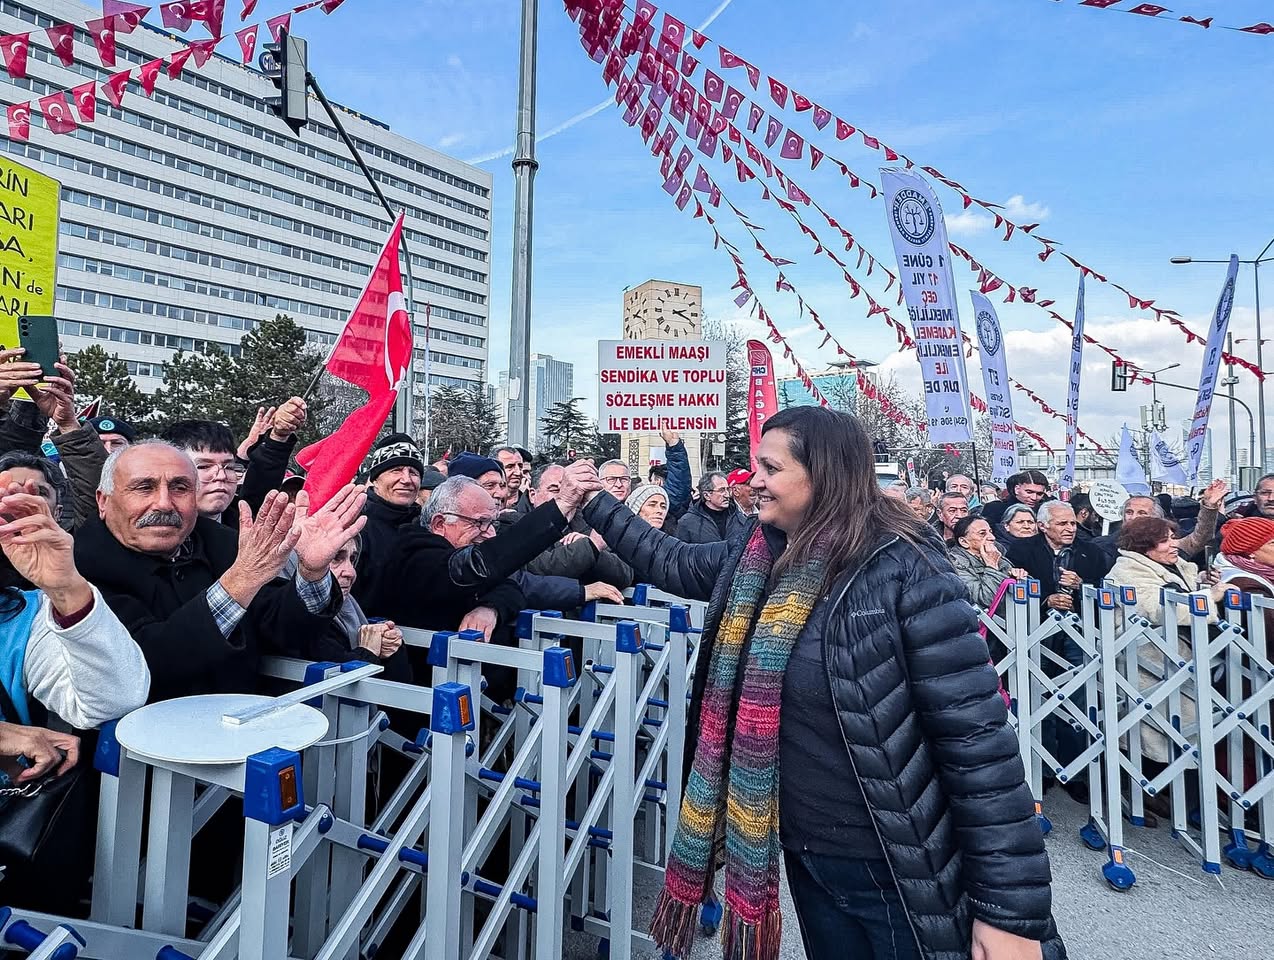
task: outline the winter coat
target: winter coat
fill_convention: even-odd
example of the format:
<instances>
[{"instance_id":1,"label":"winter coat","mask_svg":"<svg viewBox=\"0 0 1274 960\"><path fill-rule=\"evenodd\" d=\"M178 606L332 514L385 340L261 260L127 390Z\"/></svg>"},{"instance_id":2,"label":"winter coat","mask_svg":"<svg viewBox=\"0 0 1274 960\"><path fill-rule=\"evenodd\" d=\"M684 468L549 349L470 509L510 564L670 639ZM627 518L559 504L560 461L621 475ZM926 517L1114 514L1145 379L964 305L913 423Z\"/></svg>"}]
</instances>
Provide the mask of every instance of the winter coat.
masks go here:
<instances>
[{"instance_id":1,"label":"winter coat","mask_svg":"<svg viewBox=\"0 0 1274 960\"><path fill-rule=\"evenodd\" d=\"M701 544L732 540L751 527L751 522L733 502L729 503L725 509L728 514L726 537L722 537L716 522L707 507L701 502L697 502L688 509L677 524L676 537L686 543Z\"/></svg>"},{"instance_id":2,"label":"winter coat","mask_svg":"<svg viewBox=\"0 0 1274 960\"><path fill-rule=\"evenodd\" d=\"M664 527L665 532L673 533L677 523L684 514L689 506L691 498L691 473L688 455L684 441L666 448L667 466L664 488L668 501L668 512Z\"/></svg>"},{"instance_id":3,"label":"winter coat","mask_svg":"<svg viewBox=\"0 0 1274 960\"><path fill-rule=\"evenodd\" d=\"M247 456L248 465L236 497L222 514L220 522L237 532L239 525L239 502L247 503L255 517L269 492L279 489L283 483L292 451L297 441L294 435L283 441L274 440L267 431L249 450Z\"/></svg>"},{"instance_id":4,"label":"winter coat","mask_svg":"<svg viewBox=\"0 0 1274 960\"><path fill-rule=\"evenodd\" d=\"M997 567L988 566L981 557L961 547L957 544L949 549L949 556L953 569L964 585L973 603L985 610L990 608L1003 581L1012 577L1012 567L1006 558L1002 556Z\"/></svg>"},{"instance_id":5,"label":"winter coat","mask_svg":"<svg viewBox=\"0 0 1274 960\"><path fill-rule=\"evenodd\" d=\"M318 614L309 613L291 580L278 579L259 591L228 638L223 636L204 596L209 588L236 561L238 536L212 519L200 517L185 547L174 561L132 551L117 541L101 520L93 520L75 534L75 566L97 588L142 650L151 673L150 701L207 693L252 692L256 687L259 656L269 652L288 653L288 645L297 638L325 633L341 605L341 591L333 580L330 603Z\"/></svg>"},{"instance_id":6,"label":"winter coat","mask_svg":"<svg viewBox=\"0 0 1274 960\"><path fill-rule=\"evenodd\" d=\"M568 544L556 543L525 565L524 571L534 577L563 578L577 581L582 584L606 582L622 590L632 585L631 569L609 551L599 551L591 539L577 539ZM512 530L523 515L507 509L499 517L498 532L503 535ZM533 605L540 609L571 609L549 606ZM587 538L589 532L571 529L570 532L578 532Z\"/></svg>"},{"instance_id":7,"label":"winter coat","mask_svg":"<svg viewBox=\"0 0 1274 960\"><path fill-rule=\"evenodd\" d=\"M395 551L400 529L407 525L417 525L422 510L416 502L401 507L383 499L369 487L364 512L367 521L361 533L362 546L357 563L357 574L352 593L364 610L373 616L388 616L376 606L377 597L387 576L392 576L392 555ZM393 578L394 585L400 581Z\"/></svg>"},{"instance_id":8,"label":"winter coat","mask_svg":"<svg viewBox=\"0 0 1274 960\"><path fill-rule=\"evenodd\" d=\"M1055 567L1055 553L1043 534L1039 533L1032 537L1013 540L1009 546L1008 558L1012 565L1026 570L1031 577L1040 581L1042 596L1046 597L1059 592ZM1106 574L1113 562L1091 542L1087 543L1077 540L1071 546L1070 569L1077 573L1085 584L1096 586ZM1074 594L1078 600L1078 590Z\"/></svg>"},{"instance_id":9,"label":"winter coat","mask_svg":"<svg viewBox=\"0 0 1274 960\"><path fill-rule=\"evenodd\" d=\"M856 771L922 955L928 960L968 960L973 920L1043 942L1047 960L1066 957L1051 914L1050 869L1018 748L974 612L939 543L931 539L916 545L885 536L859 565L841 575L826 594L831 598L823 642L824 658L843 741ZM709 601L692 695L688 742L695 742L708 665L736 568L755 521L724 542L696 545L682 543L651 528L607 494L598 495L585 509L586 518L643 581L685 598Z\"/></svg>"}]
</instances>

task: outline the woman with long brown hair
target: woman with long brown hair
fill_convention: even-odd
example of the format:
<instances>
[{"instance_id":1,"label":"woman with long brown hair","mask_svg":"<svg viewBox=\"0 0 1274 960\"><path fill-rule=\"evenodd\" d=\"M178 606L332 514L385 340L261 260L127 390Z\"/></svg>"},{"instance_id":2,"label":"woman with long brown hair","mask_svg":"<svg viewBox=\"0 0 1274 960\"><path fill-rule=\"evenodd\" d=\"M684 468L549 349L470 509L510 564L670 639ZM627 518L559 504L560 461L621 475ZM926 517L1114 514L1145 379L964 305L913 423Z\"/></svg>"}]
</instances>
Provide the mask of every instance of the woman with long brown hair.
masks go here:
<instances>
[{"instance_id":1,"label":"woman with long brown hair","mask_svg":"<svg viewBox=\"0 0 1274 960\"><path fill-rule=\"evenodd\" d=\"M730 541L692 546L663 535L604 493L594 496L582 516L643 579L679 596L709 601L693 692L687 741L695 750L673 848L652 927L657 943L676 958L689 955L698 903L712 890L718 862L724 859L725 911L722 932L726 960L776 960L781 936L779 876L785 865L807 956L813 960L958 960L1031 960L1066 956L1051 916L1050 870L1018 751L973 609L938 540L900 500L883 496L874 477L871 443L857 419L828 409L802 406L783 411L766 421L752 481L760 516Z\"/></svg>"}]
</instances>

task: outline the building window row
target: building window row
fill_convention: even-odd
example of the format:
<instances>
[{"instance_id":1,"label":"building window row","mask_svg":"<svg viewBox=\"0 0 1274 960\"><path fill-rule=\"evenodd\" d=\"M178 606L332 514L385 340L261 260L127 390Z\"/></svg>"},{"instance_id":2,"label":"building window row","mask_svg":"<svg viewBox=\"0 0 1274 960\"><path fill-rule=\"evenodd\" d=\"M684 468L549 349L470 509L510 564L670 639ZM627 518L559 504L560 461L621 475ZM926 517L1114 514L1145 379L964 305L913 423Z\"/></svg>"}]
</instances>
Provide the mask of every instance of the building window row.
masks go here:
<instances>
[{"instance_id":1,"label":"building window row","mask_svg":"<svg viewBox=\"0 0 1274 960\"><path fill-rule=\"evenodd\" d=\"M460 378L437 373L431 370L428 379L428 388L433 389L445 386L449 386L469 390L482 387L481 382L471 379ZM422 379L414 384L414 393L418 396L425 396L426 385ZM417 406L418 419L423 417L423 412Z\"/></svg>"},{"instance_id":2,"label":"building window row","mask_svg":"<svg viewBox=\"0 0 1274 960\"><path fill-rule=\"evenodd\" d=\"M163 364L159 364L129 360L125 360L126 367L130 376L137 377L150 377L158 379L162 379L164 372Z\"/></svg>"},{"instance_id":3,"label":"building window row","mask_svg":"<svg viewBox=\"0 0 1274 960\"><path fill-rule=\"evenodd\" d=\"M64 335L121 343L160 347L177 351L207 353L215 349L233 356L239 356L241 348L238 344L121 327L93 322L69 320L58 320L59 332Z\"/></svg>"},{"instance_id":4,"label":"building window row","mask_svg":"<svg viewBox=\"0 0 1274 960\"><path fill-rule=\"evenodd\" d=\"M59 284L57 288L57 299L62 302L77 303L130 313L154 316L244 331L254 329L256 320L230 316L137 298L69 287Z\"/></svg>"},{"instance_id":5,"label":"building window row","mask_svg":"<svg viewBox=\"0 0 1274 960\"><path fill-rule=\"evenodd\" d=\"M379 227L382 221L304 194L293 192L216 167L206 165L169 152L105 133L96 128L81 126L69 135L128 156L132 156L258 195L271 197L337 219L342 219L362 226ZM127 112L122 117L137 126L174 138L174 142L183 143L273 171L289 178L310 182L327 189L336 189L338 182L311 174L261 155L175 126L155 118ZM481 240L487 240L488 231L409 205L407 209L411 217ZM60 89L43 82L25 79L13 81L14 85ZM112 169L101 164L93 164L108 171Z\"/></svg>"},{"instance_id":6,"label":"building window row","mask_svg":"<svg viewBox=\"0 0 1274 960\"><path fill-rule=\"evenodd\" d=\"M487 188L458 176L361 140L355 140L360 148L392 163L483 198L490 196ZM261 112L269 110L261 99L187 70L179 79L217 96ZM0 11L32 24L47 28L59 23L47 15L9 0L0 0ZM133 49L117 35L116 42L117 59L138 65L154 58L148 53ZM310 128L334 142L339 142L339 136L334 129L316 121L311 121ZM112 72L87 66L77 62L73 68L82 75L103 77ZM76 30L76 42L85 46L93 44L87 31ZM357 169L352 162L335 157L331 162L336 162L352 171ZM48 60L50 55L41 56L42 48L31 48L30 56ZM299 142L280 139L284 146ZM323 152L302 144L316 155Z\"/></svg>"},{"instance_id":7,"label":"building window row","mask_svg":"<svg viewBox=\"0 0 1274 960\"><path fill-rule=\"evenodd\" d=\"M429 360L433 363L441 363L481 371L485 365L483 360L438 351L429 350ZM423 351L416 351L417 370L423 372Z\"/></svg>"},{"instance_id":8,"label":"building window row","mask_svg":"<svg viewBox=\"0 0 1274 960\"><path fill-rule=\"evenodd\" d=\"M445 319L486 328L488 322L486 318L446 307L435 305L431 305L431 316L436 318ZM422 314L417 310L417 326L421 325Z\"/></svg>"},{"instance_id":9,"label":"building window row","mask_svg":"<svg viewBox=\"0 0 1274 960\"><path fill-rule=\"evenodd\" d=\"M429 340L440 340L459 344L481 349L487 344L485 338L463 334L431 327L429 331Z\"/></svg>"}]
</instances>

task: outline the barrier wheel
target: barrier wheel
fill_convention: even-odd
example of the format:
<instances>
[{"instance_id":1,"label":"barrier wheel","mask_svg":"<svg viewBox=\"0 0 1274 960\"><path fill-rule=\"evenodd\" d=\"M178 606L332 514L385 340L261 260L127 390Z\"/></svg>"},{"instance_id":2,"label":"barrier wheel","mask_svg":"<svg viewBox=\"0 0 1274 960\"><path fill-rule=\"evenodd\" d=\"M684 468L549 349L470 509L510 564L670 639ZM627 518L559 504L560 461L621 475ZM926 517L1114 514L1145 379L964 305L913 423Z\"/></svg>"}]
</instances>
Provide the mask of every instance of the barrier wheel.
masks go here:
<instances>
[{"instance_id":1,"label":"barrier wheel","mask_svg":"<svg viewBox=\"0 0 1274 960\"><path fill-rule=\"evenodd\" d=\"M1266 879L1274 880L1274 860L1268 844L1262 843L1251 858L1251 868L1254 873Z\"/></svg>"},{"instance_id":2,"label":"barrier wheel","mask_svg":"<svg viewBox=\"0 0 1274 960\"><path fill-rule=\"evenodd\" d=\"M1132 870L1125 865L1109 862L1102 867L1102 873L1108 884L1117 891L1126 891L1134 885L1136 878Z\"/></svg>"},{"instance_id":3,"label":"barrier wheel","mask_svg":"<svg viewBox=\"0 0 1274 960\"><path fill-rule=\"evenodd\" d=\"M1096 851L1105 849L1107 845L1104 837L1096 824L1091 821L1079 830L1079 835L1082 841L1088 848Z\"/></svg>"}]
</instances>

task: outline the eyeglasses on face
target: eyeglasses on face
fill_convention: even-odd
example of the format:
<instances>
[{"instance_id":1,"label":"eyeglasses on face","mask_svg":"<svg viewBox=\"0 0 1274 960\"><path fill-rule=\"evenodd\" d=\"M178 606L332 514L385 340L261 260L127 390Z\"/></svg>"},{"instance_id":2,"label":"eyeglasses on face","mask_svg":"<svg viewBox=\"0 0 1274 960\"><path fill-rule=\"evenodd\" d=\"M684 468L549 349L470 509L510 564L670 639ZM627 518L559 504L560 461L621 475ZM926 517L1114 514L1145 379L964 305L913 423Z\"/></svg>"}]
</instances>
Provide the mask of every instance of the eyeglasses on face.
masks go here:
<instances>
[{"instance_id":1,"label":"eyeglasses on face","mask_svg":"<svg viewBox=\"0 0 1274 960\"><path fill-rule=\"evenodd\" d=\"M228 477L241 478L245 475L247 468L242 464L234 461L227 463L216 463L202 462L196 463L196 469L199 476L205 478L211 478L220 473Z\"/></svg>"},{"instance_id":2,"label":"eyeglasses on face","mask_svg":"<svg viewBox=\"0 0 1274 960\"><path fill-rule=\"evenodd\" d=\"M488 532L493 529L496 522L496 518L476 518L458 514L449 513L444 515L458 521L463 521L474 527L480 533Z\"/></svg>"},{"instance_id":3,"label":"eyeglasses on face","mask_svg":"<svg viewBox=\"0 0 1274 960\"><path fill-rule=\"evenodd\" d=\"M631 485L631 477L620 475L622 476L613 476L601 478L603 483L609 485Z\"/></svg>"}]
</instances>

